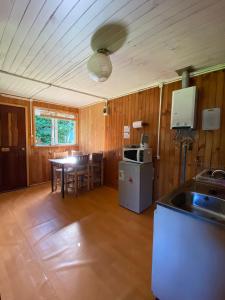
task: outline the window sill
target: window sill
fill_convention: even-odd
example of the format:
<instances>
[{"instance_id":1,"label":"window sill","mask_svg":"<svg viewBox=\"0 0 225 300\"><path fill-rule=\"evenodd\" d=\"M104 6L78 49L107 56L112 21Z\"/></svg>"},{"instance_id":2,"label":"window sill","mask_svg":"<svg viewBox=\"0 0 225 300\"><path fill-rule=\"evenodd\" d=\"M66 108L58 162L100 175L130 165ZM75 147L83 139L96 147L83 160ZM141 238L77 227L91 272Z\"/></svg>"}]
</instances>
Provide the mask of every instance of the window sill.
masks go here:
<instances>
[{"instance_id":1,"label":"window sill","mask_svg":"<svg viewBox=\"0 0 225 300\"><path fill-rule=\"evenodd\" d=\"M59 148L61 147L66 148L79 147L79 145L77 144L68 144L70 145L66 144L62 144L58 145L32 145L32 148L39 148L43 149L47 148L50 149Z\"/></svg>"}]
</instances>

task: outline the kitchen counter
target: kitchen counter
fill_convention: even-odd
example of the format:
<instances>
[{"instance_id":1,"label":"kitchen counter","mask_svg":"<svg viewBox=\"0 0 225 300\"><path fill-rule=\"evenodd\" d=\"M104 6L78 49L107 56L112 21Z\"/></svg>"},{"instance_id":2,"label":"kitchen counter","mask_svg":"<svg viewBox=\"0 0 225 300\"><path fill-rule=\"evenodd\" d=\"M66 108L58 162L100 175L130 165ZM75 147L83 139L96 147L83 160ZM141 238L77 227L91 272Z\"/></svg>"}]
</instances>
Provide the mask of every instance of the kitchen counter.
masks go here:
<instances>
[{"instance_id":1,"label":"kitchen counter","mask_svg":"<svg viewBox=\"0 0 225 300\"><path fill-rule=\"evenodd\" d=\"M153 250L152 263L152 290L155 297L161 300L213 300L225 300L225 287L224 283L225 271L225 210L225 189L217 186L202 183L192 180L181 187L158 201L154 214Z\"/></svg>"},{"instance_id":2,"label":"kitchen counter","mask_svg":"<svg viewBox=\"0 0 225 300\"><path fill-rule=\"evenodd\" d=\"M199 218L205 221L224 226L225 228L225 188L217 185L205 183L193 180L191 180L179 188L175 190L169 194L161 198L156 204L178 211L182 213L187 214L195 218ZM185 196L187 201L184 200Z\"/></svg>"}]
</instances>

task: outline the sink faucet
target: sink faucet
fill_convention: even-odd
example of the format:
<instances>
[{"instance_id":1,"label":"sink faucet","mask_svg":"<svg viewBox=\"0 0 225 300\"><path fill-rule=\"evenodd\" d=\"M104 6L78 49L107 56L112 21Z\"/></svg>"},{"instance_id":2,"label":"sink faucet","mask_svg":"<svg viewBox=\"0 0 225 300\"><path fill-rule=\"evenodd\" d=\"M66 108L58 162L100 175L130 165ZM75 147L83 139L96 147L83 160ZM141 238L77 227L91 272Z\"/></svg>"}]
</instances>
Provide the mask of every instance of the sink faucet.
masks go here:
<instances>
[{"instance_id":1,"label":"sink faucet","mask_svg":"<svg viewBox=\"0 0 225 300\"><path fill-rule=\"evenodd\" d=\"M222 177L225 177L225 171L220 169L217 169L213 171L211 176L214 177L215 177L216 174L220 174L224 176Z\"/></svg>"}]
</instances>

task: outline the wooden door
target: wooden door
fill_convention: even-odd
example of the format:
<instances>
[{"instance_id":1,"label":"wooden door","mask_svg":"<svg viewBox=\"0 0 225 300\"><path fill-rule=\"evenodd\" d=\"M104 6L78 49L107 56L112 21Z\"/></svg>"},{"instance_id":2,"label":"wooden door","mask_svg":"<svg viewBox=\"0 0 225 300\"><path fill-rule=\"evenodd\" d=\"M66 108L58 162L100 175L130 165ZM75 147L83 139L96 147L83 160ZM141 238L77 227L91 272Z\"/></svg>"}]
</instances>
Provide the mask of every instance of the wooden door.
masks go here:
<instances>
[{"instance_id":1,"label":"wooden door","mask_svg":"<svg viewBox=\"0 0 225 300\"><path fill-rule=\"evenodd\" d=\"M6 191L27 186L26 156L26 137L25 114L25 109L20 107L8 106L4 105L0 105L0 191Z\"/></svg>"}]
</instances>

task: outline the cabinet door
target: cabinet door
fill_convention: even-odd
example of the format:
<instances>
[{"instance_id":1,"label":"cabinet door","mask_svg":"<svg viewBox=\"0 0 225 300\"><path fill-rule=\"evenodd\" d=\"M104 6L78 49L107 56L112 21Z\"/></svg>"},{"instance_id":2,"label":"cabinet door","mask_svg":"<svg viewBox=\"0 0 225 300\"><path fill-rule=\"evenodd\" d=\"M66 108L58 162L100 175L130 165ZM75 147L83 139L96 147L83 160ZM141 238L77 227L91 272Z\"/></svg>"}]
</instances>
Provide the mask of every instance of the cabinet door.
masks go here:
<instances>
[{"instance_id":1,"label":"cabinet door","mask_svg":"<svg viewBox=\"0 0 225 300\"><path fill-rule=\"evenodd\" d=\"M225 287L224 283L225 273L225 242L224 227L166 208L158 205L154 215L154 228L153 247L152 270L152 289L155 296L160 299L177 300L225 300Z\"/></svg>"}]
</instances>

